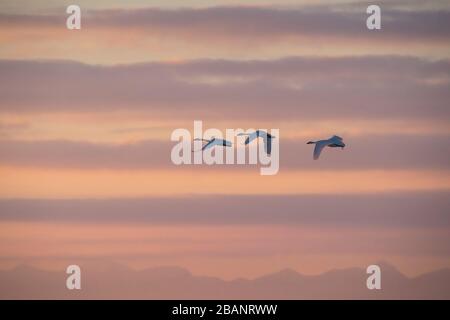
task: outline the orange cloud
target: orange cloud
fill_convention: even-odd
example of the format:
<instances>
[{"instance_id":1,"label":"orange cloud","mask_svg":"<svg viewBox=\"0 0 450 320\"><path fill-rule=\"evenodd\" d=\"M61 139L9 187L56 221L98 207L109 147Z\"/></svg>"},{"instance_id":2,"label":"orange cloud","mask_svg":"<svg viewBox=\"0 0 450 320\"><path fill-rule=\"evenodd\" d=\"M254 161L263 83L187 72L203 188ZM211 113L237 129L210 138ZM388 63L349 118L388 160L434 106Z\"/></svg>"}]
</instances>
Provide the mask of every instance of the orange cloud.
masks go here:
<instances>
[{"instance_id":1,"label":"orange cloud","mask_svg":"<svg viewBox=\"0 0 450 320\"><path fill-rule=\"evenodd\" d=\"M203 172L198 170L191 171L187 168L174 167L174 170L84 170L44 169L1 167L0 172L2 179L0 186L0 197L5 198L86 198L164 196L198 194L299 194L364 193L425 190L448 190L450 186L450 171L436 171L418 170L414 171L396 170L342 170L338 171L330 170L310 170L306 171L296 170L281 171L278 175L269 177L265 176L260 176L256 166L248 168L247 172L237 172L230 166L223 170L215 170L206 166Z\"/></svg>"},{"instance_id":2,"label":"orange cloud","mask_svg":"<svg viewBox=\"0 0 450 320\"><path fill-rule=\"evenodd\" d=\"M240 6L242 7L216 7L201 9L186 9L164 10L152 9L91 11L86 14L81 31L71 32L65 29L65 15L33 16L4 16L0 36L3 45L0 51L0 58L11 59L70 59L92 63L112 64L160 60L173 60L203 58L266 59L297 55L336 55L395 54L410 55L412 51L417 56L438 58L449 57L450 53L446 35L448 15L447 11L390 11L385 8L382 34L368 34L362 16L344 8L339 14L325 7L320 10L303 11L298 9L282 10L273 8ZM441 20L441 25L432 23Z\"/></svg>"}]
</instances>

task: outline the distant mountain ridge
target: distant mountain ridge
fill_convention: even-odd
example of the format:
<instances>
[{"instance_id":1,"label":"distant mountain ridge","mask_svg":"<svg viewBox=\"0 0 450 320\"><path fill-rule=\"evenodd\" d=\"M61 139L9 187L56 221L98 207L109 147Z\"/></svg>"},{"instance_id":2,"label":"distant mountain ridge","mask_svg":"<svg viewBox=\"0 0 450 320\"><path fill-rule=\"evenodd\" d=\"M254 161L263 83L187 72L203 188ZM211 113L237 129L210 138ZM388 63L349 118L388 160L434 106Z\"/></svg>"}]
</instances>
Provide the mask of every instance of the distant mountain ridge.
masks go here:
<instances>
[{"instance_id":1,"label":"distant mountain ridge","mask_svg":"<svg viewBox=\"0 0 450 320\"><path fill-rule=\"evenodd\" d=\"M115 263L93 263L82 265L82 290L68 290L65 286L67 276L64 271L58 272L40 270L36 268L23 265L7 271L0 271L0 299L450 299L450 269L442 269L412 278L406 277L394 267L386 263L379 264L382 271L382 290L367 290L366 285L367 274L363 268L336 269L315 276L303 275L291 269L286 269L253 279L238 279L227 281L218 278L192 275L188 270L178 267L159 267L136 271Z\"/></svg>"}]
</instances>

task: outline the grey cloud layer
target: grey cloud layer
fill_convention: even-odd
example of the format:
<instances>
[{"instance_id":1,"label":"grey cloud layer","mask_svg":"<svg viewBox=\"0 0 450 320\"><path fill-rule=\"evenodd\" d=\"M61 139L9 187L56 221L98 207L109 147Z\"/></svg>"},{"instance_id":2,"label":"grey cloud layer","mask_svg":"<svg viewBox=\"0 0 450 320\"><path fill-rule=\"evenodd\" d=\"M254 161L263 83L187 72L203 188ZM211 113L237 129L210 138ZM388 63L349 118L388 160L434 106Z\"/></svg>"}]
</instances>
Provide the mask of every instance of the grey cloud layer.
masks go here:
<instances>
[{"instance_id":1,"label":"grey cloud layer","mask_svg":"<svg viewBox=\"0 0 450 320\"><path fill-rule=\"evenodd\" d=\"M283 10L271 8L222 7L194 10L190 9L170 10L158 10L154 9L130 11L119 10L98 12L92 16L92 24L97 25L128 27L145 27L192 34L200 36L205 33L211 36L224 36L253 39L256 37L265 38L283 37L295 35L337 36L349 38L356 37L368 37L368 31L365 27L367 16L365 9L362 5L359 11L335 11L322 7L314 9L290 10ZM379 39L383 37L413 37L450 38L450 11L403 11L383 10L383 32L376 35L370 34Z\"/></svg>"},{"instance_id":2,"label":"grey cloud layer","mask_svg":"<svg viewBox=\"0 0 450 320\"><path fill-rule=\"evenodd\" d=\"M332 7L328 6L283 9L258 7L214 7L202 9L183 9L165 10L157 9L119 10L84 10L83 28L90 29L99 27L130 28L141 30L149 33L162 32L168 37L178 36L200 42L210 39L218 38L236 41L251 40L249 41L274 40L294 36L325 36L329 38L338 37L351 39L369 37L374 40L396 39L406 42L415 40L450 39L450 11L444 10L436 11L428 10L424 11L412 10L393 10L387 5L383 6L383 28L381 32L371 33L365 28L367 15L365 11L367 4L361 4L353 7L336 5ZM31 25L35 27L64 25L65 15L4 15L0 16L1 24L5 26L26 25Z\"/></svg>"},{"instance_id":3,"label":"grey cloud layer","mask_svg":"<svg viewBox=\"0 0 450 320\"><path fill-rule=\"evenodd\" d=\"M438 136L380 135L378 136L368 136L352 137L346 139L347 146L345 150L325 150L322 156L327 161L312 161L312 155L313 147L305 144L306 141L287 139L281 139L280 146L280 170L300 169L450 169L450 149L449 145L450 137L446 135ZM49 141L32 141L0 140L0 164L35 167L68 168L82 168L141 169L159 169L163 168L180 169L210 170L204 167L188 166L178 167L172 164L170 157L172 147L178 142L170 142L168 136L167 141L143 141L132 144L99 144L59 140ZM227 170L233 170L241 167L234 165L232 169L227 165ZM225 169L215 165L213 169Z\"/></svg>"},{"instance_id":4,"label":"grey cloud layer","mask_svg":"<svg viewBox=\"0 0 450 320\"><path fill-rule=\"evenodd\" d=\"M122 223L175 224L255 224L310 225L343 227L347 226L401 228L450 228L450 198L448 192L422 193L411 193L400 193L365 195L313 195L291 196L213 196L182 198L116 199L102 200L0 200L0 221L68 222L93 223Z\"/></svg>"},{"instance_id":5,"label":"grey cloud layer","mask_svg":"<svg viewBox=\"0 0 450 320\"><path fill-rule=\"evenodd\" d=\"M450 98L450 64L448 60L431 62L415 58L392 56L377 57L369 56L360 58L290 58L272 61L252 61L242 62L218 60L199 60L176 64L154 63L114 66L95 66L63 61L0 61L0 110L12 112L37 111L84 111L95 112L121 110L132 110L149 111L155 115L186 119L225 118L233 119L237 115L259 119L328 118L344 117L349 118L441 118L450 116L448 105Z\"/></svg>"}]
</instances>

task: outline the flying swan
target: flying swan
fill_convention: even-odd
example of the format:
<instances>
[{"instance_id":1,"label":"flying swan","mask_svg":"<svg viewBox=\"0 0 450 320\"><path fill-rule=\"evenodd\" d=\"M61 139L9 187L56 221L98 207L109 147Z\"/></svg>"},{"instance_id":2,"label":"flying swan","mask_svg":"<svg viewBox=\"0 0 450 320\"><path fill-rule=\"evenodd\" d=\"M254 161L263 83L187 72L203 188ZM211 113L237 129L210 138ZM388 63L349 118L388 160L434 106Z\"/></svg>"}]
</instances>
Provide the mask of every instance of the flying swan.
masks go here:
<instances>
[{"instance_id":1,"label":"flying swan","mask_svg":"<svg viewBox=\"0 0 450 320\"><path fill-rule=\"evenodd\" d=\"M246 135L248 136L245 141L245 145L247 145L254 140L259 137L263 138L263 139L265 151L269 156L271 153L272 143L272 139L276 137L264 131L260 130L256 130L255 132L249 133L240 133L236 136L242 136Z\"/></svg>"},{"instance_id":2,"label":"flying swan","mask_svg":"<svg viewBox=\"0 0 450 320\"><path fill-rule=\"evenodd\" d=\"M307 144L315 144L314 152L313 156L314 160L318 159L324 147L328 146L329 147L341 147L342 149L345 147L345 143L344 143L342 138L338 136L335 135L330 138L326 140L312 141L307 142Z\"/></svg>"},{"instance_id":3,"label":"flying swan","mask_svg":"<svg viewBox=\"0 0 450 320\"><path fill-rule=\"evenodd\" d=\"M211 137L213 138L209 140L207 139L195 138L194 141L202 141L207 142L207 143L203 145L203 147L199 150L194 150L191 152L199 151L203 151L207 149L211 148L214 146L218 146L231 147L232 145L232 143L230 141L222 139L217 139L219 138Z\"/></svg>"}]
</instances>

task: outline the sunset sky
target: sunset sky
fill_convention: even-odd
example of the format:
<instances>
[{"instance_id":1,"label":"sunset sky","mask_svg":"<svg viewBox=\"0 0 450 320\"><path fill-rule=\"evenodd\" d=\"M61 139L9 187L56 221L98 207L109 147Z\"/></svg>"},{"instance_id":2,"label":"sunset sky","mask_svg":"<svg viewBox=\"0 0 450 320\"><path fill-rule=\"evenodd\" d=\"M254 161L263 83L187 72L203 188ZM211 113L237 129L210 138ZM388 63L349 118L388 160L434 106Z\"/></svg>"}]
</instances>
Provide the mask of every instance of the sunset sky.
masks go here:
<instances>
[{"instance_id":1,"label":"sunset sky","mask_svg":"<svg viewBox=\"0 0 450 320\"><path fill-rule=\"evenodd\" d=\"M53 270L88 261L116 261L137 269L153 266L171 265L188 268L195 274L217 276L226 279L257 276L288 267L309 275L344 267L364 267L384 260L410 276L450 266L450 6L448 1L378 1L382 11L382 30L371 31L366 28L366 7L373 2L338 0L248 0L98 1L10 0L0 2L0 270L26 263ZM204 128L256 128L280 130L280 172L274 176L260 176L258 165L176 166L170 161L171 132L178 127L193 130L193 120L202 120ZM348 147L325 150L318 162L312 159L312 147L305 142L329 137L335 134L343 137ZM77 3L82 9L82 30L66 29L66 6Z\"/></svg>"}]
</instances>

